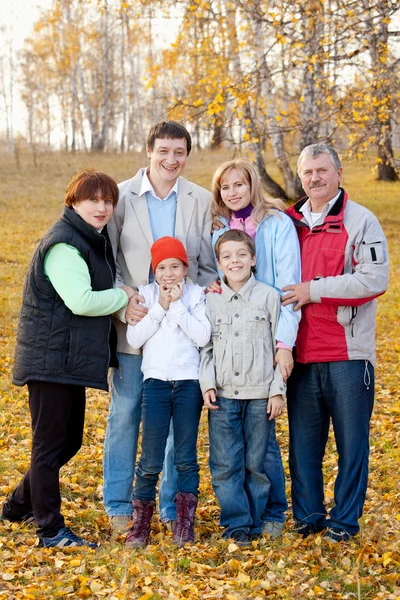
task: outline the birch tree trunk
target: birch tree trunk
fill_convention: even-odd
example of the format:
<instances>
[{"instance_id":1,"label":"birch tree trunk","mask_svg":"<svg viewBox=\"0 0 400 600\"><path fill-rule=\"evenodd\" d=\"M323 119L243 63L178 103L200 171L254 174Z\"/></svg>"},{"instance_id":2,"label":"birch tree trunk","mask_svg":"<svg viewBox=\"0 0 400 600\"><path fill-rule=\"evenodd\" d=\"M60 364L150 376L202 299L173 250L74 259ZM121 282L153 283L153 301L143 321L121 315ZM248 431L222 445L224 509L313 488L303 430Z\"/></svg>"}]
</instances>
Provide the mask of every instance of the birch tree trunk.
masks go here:
<instances>
[{"instance_id":1,"label":"birch tree trunk","mask_svg":"<svg viewBox=\"0 0 400 600\"><path fill-rule=\"evenodd\" d=\"M255 162L260 176L267 190L272 196L283 198L287 201L288 197L284 189L268 174L263 155L262 136L258 130L256 120L256 116L253 112L250 102L247 100L244 107L244 113L253 131L251 138L258 141L250 141L250 146L255 158ZM237 33L236 16L236 9L230 0L224 0L229 34L228 36L230 60L234 72L241 78L243 78L243 72L239 54L239 42Z\"/></svg>"},{"instance_id":2,"label":"birch tree trunk","mask_svg":"<svg viewBox=\"0 0 400 600\"><path fill-rule=\"evenodd\" d=\"M369 42L368 46L372 65L372 71L374 79L373 84L376 100L375 124L378 161L377 159L378 180L387 181L395 181L399 179L396 171L391 138L392 134L392 126L391 122L392 112L392 81L387 67L389 34L388 29L388 22L390 13L388 0L381 0L378 5L368 0L362 0L362 4L367 17L367 25L366 32Z\"/></svg>"},{"instance_id":3,"label":"birch tree trunk","mask_svg":"<svg viewBox=\"0 0 400 600\"><path fill-rule=\"evenodd\" d=\"M298 196L298 190L296 184L296 178L290 166L284 146L284 135L278 124L278 115L275 109L273 91L275 87L271 72L267 62L263 42L265 38L261 21L262 11L259 0L254 3L256 10L251 12L253 33L256 55L260 94L264 101L267 120L267 132L271 145L275 159L284 179L286 194L282 197L285 199L289 198L294 199Z\"/></svg>"}]
</instances>

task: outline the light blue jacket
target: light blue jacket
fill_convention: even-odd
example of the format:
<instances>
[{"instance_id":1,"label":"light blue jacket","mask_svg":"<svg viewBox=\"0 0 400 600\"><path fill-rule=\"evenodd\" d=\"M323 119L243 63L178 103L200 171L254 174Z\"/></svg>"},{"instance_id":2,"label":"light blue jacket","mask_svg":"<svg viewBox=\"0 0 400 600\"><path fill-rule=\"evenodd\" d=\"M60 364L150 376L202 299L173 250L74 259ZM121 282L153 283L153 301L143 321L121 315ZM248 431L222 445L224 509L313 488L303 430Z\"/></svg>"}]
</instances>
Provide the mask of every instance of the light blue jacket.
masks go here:
<instances>
[{"instance_id":1,"label":"light blue jacket","mask_svg":"<svg viewBox=\"0 0 400 600\"><path fill-rule=\"evenodd\" d=\"M275 288L282 295L282 288L287 285L301 282L301 272L300 251L297 233L291 219L286 214L279 211L275 211L266 217L257 225L255 241L256 247L256 279ZM301 311L294 311L293 304L281 308L275 339L290 347L294 346L297 335L298 326L301 316ZM229 229L228 221L223 217L218 218L224 224L224 228L214 231L212 235L212 242L213 250L219 237ZM223 274L220 270L219 274L222 280Z\"/></svg>"}]
</instances>

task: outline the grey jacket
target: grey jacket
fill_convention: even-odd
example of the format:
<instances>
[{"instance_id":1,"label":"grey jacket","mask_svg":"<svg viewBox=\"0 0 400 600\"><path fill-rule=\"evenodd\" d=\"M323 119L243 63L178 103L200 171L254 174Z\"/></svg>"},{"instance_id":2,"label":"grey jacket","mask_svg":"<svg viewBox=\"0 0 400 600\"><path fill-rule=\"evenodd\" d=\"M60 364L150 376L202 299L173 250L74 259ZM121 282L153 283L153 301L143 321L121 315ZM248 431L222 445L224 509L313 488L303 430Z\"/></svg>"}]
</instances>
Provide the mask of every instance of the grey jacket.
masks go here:
<instances>
[{"instance_id":1,"label":"grey jacket","mask_svg":"<svg viewBox=\"0 0 400 600\"><path fill-rule=\"evenodd\" d=\"M286 389L279 366L273 367L275 348L275 333L280 312L280 295L275 289L255 280L253 275L239 291L235 292L222 282L222 294L208 293L206 299L206 314L212 325L212 339L201 351L201 357L199 377L201 388L203 393L210 389L215 389L218 397L247 400L267 398L277 395L286 395Z\"/></svg>"}]
</instances>

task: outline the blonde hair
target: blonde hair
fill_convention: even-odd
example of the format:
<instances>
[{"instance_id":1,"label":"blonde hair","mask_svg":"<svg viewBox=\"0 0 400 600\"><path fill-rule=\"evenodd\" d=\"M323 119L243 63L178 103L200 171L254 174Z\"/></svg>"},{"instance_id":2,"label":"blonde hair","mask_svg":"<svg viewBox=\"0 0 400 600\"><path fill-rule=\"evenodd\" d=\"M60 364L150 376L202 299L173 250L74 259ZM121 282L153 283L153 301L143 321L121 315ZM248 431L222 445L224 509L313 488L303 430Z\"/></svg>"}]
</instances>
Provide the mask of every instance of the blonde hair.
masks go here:
<instances>
[{"instance_id":1,"label":"blonde hair","mask_svg":"<svg viewBox=\"0 0 400 600\"><path fill-rule=\"evenodd\" d=\"M283 199L273 198L266 198L263 191L260 178L254 166L249 161L242 159L236 159L224 163L217 169L213 177L211 187L213 196L211 206L212 218L220 216L224 217L229 220L232 215L232 211L227 207L223 201L220 193L221 189L222 181L232 170L236 169L240 174L243 179L250 187L250 202L253 207L252 218L256 225L266 216L277 210L283 212L286 207Z\"/></svg>"}]
</instances>

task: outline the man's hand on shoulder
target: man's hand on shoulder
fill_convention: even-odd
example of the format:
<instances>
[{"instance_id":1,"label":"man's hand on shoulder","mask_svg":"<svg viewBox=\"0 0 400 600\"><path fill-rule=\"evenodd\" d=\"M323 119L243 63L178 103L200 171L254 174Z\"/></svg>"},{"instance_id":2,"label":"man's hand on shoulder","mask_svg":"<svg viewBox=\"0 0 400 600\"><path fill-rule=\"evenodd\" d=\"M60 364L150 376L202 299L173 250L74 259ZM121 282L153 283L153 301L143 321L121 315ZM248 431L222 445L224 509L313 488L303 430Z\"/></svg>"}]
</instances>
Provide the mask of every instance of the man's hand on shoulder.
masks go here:
<instances>
[{"instance_id":1,"label":"man's hand on shoulder","mask_svg":"<svg viewBox=\"0 0 400 600\"><path fill-rule=\"evenodd\" d=\"M282 305L286 306L290 304L295 304L294 309L296 311L300 309L303 306L311 302L310 293L310 282L301 282L303 283L289 285L282 288L282 292L286 292L282 298Z\"/></svg>"}]
</instances>

